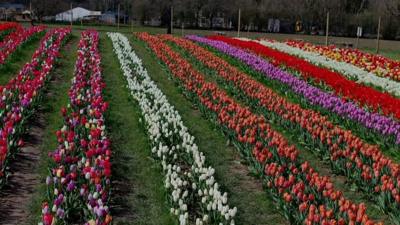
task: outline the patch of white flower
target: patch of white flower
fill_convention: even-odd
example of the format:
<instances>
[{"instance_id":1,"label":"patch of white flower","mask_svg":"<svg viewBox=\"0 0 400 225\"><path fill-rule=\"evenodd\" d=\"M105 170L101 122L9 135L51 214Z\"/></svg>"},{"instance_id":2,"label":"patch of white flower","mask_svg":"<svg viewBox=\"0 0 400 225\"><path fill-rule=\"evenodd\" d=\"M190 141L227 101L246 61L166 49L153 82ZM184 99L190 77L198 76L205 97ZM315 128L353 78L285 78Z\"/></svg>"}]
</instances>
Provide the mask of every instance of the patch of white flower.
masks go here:
<instances>
[{"instance_id":1,"label":"patch of white flower","mask_svg":"<svg viewBox=\"0 0 400 225\"><path fill-rule=\"evenodd\" d=\"M344 62L340 62L326 57L317 53L312 52L308 52L295 47L290 46L284 43L278 42L274 42L266 40L253 40L263 45L285 53L299 57L315 65L325 67L332 70L340 73L346 76L347 78L352 79L359 83L367 84L373 86L378 87L387 92L400 98L400 83L392 80L388 78L380 77L373 73L364 70L351 64ZM239 38L246 41L251 39Z\"/></svg>"},{"instance_id":2,"label":"patch of white flower","mask_svg":"<svg viewBox=\"0 0 400 225\"><path fill-rule=\"evenodd\" d=\"M165 187L170 193L169 199L172 207L169 212L177 216L180 225L191 224L201 225L210 224L234 225L234 218L237 211L237 207L229 208L227 194L220 191L219 186L214 177L215 170L211 167L206 167L205 162L205 156L199 150L194 141L194 137L189 134L187 127L185 127L179 114L169 102L166 97L151 79L139 58L132 49L127 38L123 35L119 33L107 33L108 37L112 40L114 51L118 57L122 71L128 83L128 87L134 99L139 103L145 122L147 130L152 146L152 152L161 162L162 167L165 173Z\"/></svg>"}]
</instances>

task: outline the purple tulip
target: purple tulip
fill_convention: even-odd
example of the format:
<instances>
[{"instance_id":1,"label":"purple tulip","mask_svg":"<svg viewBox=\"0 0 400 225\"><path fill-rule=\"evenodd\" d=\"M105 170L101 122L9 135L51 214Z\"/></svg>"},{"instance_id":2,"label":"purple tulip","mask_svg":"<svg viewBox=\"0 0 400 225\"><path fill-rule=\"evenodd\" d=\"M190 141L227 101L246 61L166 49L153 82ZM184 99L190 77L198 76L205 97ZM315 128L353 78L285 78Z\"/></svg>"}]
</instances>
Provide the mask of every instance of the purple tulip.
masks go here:
<instances>
[{"instance_id":1,"label":"purple tulip","mask_svg":"<svg viewBox=\"0 0 400 225\"><path fill-rule=\"evenodd\" d=\"M59 218L63 218L65 214L63 209L59 208L58 208L56 212L56 214Z\"/></svg>"},{"instance_id":2,"label":"purple tulip","mask_svg":"<svg viewBox=\"0 0 400 225\"><path fill-rule=\"evenodd\" d=\"M55 205L57 206L61 205L64 199L64 198L63 194L59 194L55 201L54 202Z\"/></svg>"},{"instance_id":3,"label":"purple tulip","mask_svg":"<svg viewBox=\"0 0 400 225\"><path fill-rule=\"evenodd\" d=\"M104 210L103 210L99 207L96 206L94 209L95 212L98 217L102 217L104 213Z\"/></svg>"},{"instance_id":4,"label":"purple tulip","mask_svg":"<svg viewBox=\"0 0 400 225\"><path fill-rule=\"evenodd\" d=\"M27 107L29 105L30 101L28 99L24 98L21 102L21 103L23 107Z\"/></svg>"},{"instance_id":5,"label":"purple tulip","mask_svg":"<svg viewBox=\"0 0 400 225\"><path fill-rule=\"evenodd\" d=\"M74 190L75 188L75 182L71 180L68 184L67 188L67 192L68 190L69 192Z\"/></svg>"}]
</instances>

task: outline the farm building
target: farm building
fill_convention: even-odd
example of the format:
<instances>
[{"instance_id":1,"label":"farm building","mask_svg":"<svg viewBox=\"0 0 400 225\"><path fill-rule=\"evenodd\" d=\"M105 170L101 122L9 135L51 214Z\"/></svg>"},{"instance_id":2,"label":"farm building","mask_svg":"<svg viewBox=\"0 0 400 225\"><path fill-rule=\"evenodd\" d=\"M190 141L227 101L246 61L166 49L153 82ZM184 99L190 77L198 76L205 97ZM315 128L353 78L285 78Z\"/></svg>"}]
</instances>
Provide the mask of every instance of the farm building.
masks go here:
<instances>
[{"instance_id":1,"label":"farm building","mask_svg":"<svg viewBox=\"0 0 400 225\"><path fill-rule=\"evenodd\" d=\"M91 17L96 16L94 17L99 17L101 16L101 12L99 11L91 11L81 7L77 7L67 11L58 14L55 16L55 20L58 21L66 21L70 22L72 17L72 21L75 21L83 19L86 17Z\"/></svg>"},{"instance_id":2,"label":"farm building","mask_svg":"<svg viewBox=\"0 0 400 225\"><path fill-rule=\"evenodd\" d=\"M33 18L35 18L33 12L28 10L25 10L25 11L18 13L17 12L14 16L15 21L22 22L30 21Z\"/></svg>"}]
</instances>

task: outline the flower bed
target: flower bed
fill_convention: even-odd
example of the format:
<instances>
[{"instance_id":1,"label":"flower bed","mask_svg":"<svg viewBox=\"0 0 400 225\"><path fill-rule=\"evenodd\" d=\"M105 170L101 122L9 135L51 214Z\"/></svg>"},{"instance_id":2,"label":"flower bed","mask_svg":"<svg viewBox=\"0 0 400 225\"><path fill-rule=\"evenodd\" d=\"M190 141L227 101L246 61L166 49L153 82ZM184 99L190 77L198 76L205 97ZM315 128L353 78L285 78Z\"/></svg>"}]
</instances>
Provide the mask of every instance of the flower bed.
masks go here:
<instances>
[{"instance_id":1,"label":"flower bed","mask_svg":"<svg viewBox=\"0 0 400 225\"><path fill-rule=\"evenodd\" d=\"M400 83L384 77L379 77L375 74L371 72L366 71L360 68L348 63L334 60L319 54L312 52L305 51L298 48L292 47L284 43L268 40L255 41L255 42L274 49L280 51L302 58L315 65L324 67L338 72L344 75L350 79L352 79L359 83L367 84L373 87L377 87L398 97L400 97ZM249 39L246 40L250 41Z\"/></svg>"},{"instance_id":2,"label":"flower bed","mask_svg":"<svg viewBox=\"0 0 400 225\"><path fill-rule=\"evenodd\" d=\"M21 26L17 23L11 22L8 22L0 24L0 32L1 32L12 29L15 29Z\"/></svg>"},{"instance_id":3,"label":"flower bed","mask_svg":"<svg viewBox=\"0 0 400 225\"><path fill-rule=\"evenodd\" d=\"M41 93L46 84L49 79L49 75L59 54L60 48L66 36L70 33L70 29L64 29L60 28L49 31L42 40L40 45L34 54L30 63L25 64L17 76L11 80L4 86L0 86L0 119L3 121L0 133L0 184L2 185L7 177L6 170L9 160L23 144L21 137L25 130L25 124L36 109L41 99Z\"/></svg>"},{"instance_id":4,"label":"flower bed","mask_svg":"<svg viewBox=\"0 0 400 225\"><path fill-rule=\"evenodd\" d=\"M69 93L70 101L67 108L62 108L61 112L64 119L64 126L56 132L58 148L49 154L54 163L50 169L51 175L47 177L46 182L48 190L48 201L43 203L42 216L42 221L44 225L80 223L91 225L101 225L110 224L112 219L107 205L110 188L111 165L110 160L111 153L110 142L107 136L104 121L104 115L109 103L103 102L102 91L105 86L102 80L100 67L101 59L98 49L99 33L92 30L82 32L78 48L78 56L75 68L75 73Z\"/></svg>"},{"instance_id":5,"label":"flower bed","mask_svg":"<svg viewBox=\"0 0 400 225\"><path fill-rule=\"evenodd\" d=\"M197 36L186 36L190 39L210 46L226 54L242 61L253 69L262 73L269 79L276 80L284 84L300 96L302 96L311 104L320 106L330 111L331 112L358 122L367 128L376 130L384 136L388 136L393 135L396 139L396 143L400 144L400 123L394 119L375 113L371 113L350 102L344 102L341 98L329 93L324 92L319 89L308 84L307 82L289 74L272 65L263 59L253 54L232 46L223 42L208 39Z\"/></svg>"},{"instance_id":6,"label":"flower bed","mask_svg":"<svg viewBox=\"0 0 400 225\"><path fill-rule=\"evenodd\" d=\"M186 50L202 63L208 67L216 71L218 78L221 78L223 84L230 89L230 93L235 93L242 99L252 105L255 110L259 109L265 116L268 119L275 122L280 127L285 129L298 137L298 143L310 149L331 163L333 170L345 175L363 191L374 198L375 202L379 203L380 208L386 212L391 214L396 220L400 220L398 216L400 213L400 195L396 192L400 187L396 182L400 177L399 171L400 165L392 162L389 158L384 156L377 146L368 144L348 131L343 129L339 125L335 125L315 111L302 109L299 105L289 102L285 99L251 78L212 53L198 46L190 41L167 35L163 35L162 38L173 42ZM392 183L394 186L387 188L385 183Z\"/></svg>"},{"instance_id":7,"label":"flower bed","mask_svg":"<svg viewBox=\"0 0 400 225\"><path fill-rule=\"evenodd\" d=\"M286 44L306 51L320 54L337 61L349 63L365 70L373 73L381 77L386 77L392 79L396 81L400 81L400 62L398 61L387 58L380 55L376 55L368 53L365 53L356 49L346 48L338 48L334 45L328 46L319 46L304 42L298 41L287 41Z\"/></svg>"},{"instance_id":8,"label":"flower bed","mask_svg":"<svg viewBox=\"0 0 400 225\"><path fill-rule=\"evenodd\" d=\"M317 81L326 84L334 90L337 95L342 95L344 99L350 99L356 101L362 106L366 106L375 112L381 112L385 115L394 116L395 118L400 119L400 100L387 93L380 92L374 89L345 78L338 73L328 70L324 68L320 68L302 59L272 49L257 43L228 38L221 36L214 36L209 39L224 41L226 43L241 47L242 48L247 49L270 59L277 65L284 65L299 71L305 79L311 78Z\"/></svg>"},{"instance_id":9,"label":"flower bed","mask_svg":"<svg viewBox=\"0 0 400 225\"><path fill-rule=\"evenodd\" d=\"M171 213L175 214L179 219L179 224L222 224L233 225L235 216L237 209L229 207L228 203L227 193L223 193L219 190L219 186L214 177L214 168L206 166L205 157L194 141L194 137L188 132L188 128L184 125L178 112L171 106L166 97L151 79L146 70L142 65L141 61L132 49L127 38L121 34L117 33L107 33L113 43L114 51L118 56L121 68L128 83L128 87L133 97L138 103L141 108L147 131L152 147L152 152L155 158L159 160L165 173L165 188L170 192L169 201L171 205Z\"/></svg>"},{"instance_id":10,"label":"flower bed","mask_svg":"<svg viewBox=\"0 0 400 225\"><path fill-rule=\"evenodd\" d=\"M8 23L4 23L0 24L0 42L8 35L15 30L21 27L18 23L10 22L6 22Z\"/></svg>"},{"instance_id":11,"label":"flower bed","mask_svg":"<svg viewBox=\"0 0 400 225\"><path fill-rule=\"evenodd\" d=\"M0 65L5 63L6 59L23 43L30 39L32 36L36 34L44 31L46 27L44 26L34 26L36 27L31 27L26 29L22 28L18 28L13 32L7 36L6 36L2 42L0 42Z\"/></svg>"},{"instance_id":12,"label":"flower bed","mask_svg":"<svg viewBox=\"0 0 400 225\"><path fill-rule=\"evenodd\" d=\"M301 162L298 158L298 151L295 147L288 144L281 134L273 130L264 117L255 115L246 108L242 107L229 97L214 84L206 81L203 75L197 71L184 59L158 38L143 32L136 35L142 40L146 42L160 60L166 64L173 76L185 90L186 95L196 103L204 114L211 120L217 123L224 132L242 152L266 181L269 191L284 215L294 224L311 224L315 223L342 224L356 223L363 224L374 224L365 213L366 208L364 204L357 205L344 198L341 192L335 190L329 178L321 176L312 169L308 162Z\"/></svg>"}]
</instances>

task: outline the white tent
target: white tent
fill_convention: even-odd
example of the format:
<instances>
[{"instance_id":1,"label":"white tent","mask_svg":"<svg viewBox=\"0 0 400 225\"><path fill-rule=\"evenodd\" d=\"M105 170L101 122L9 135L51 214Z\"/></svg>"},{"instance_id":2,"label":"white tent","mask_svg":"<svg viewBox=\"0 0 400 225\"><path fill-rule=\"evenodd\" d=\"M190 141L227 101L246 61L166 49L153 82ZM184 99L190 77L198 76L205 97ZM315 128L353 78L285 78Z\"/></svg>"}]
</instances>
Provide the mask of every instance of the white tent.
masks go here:
<instances>
[{"instance_id":1,"label":"white tent","mask_svg":"<svg viewBox=\"0 0 400 225\"><path fill-rule=\"evenodd\" d=\"M72 11L70 10L60 13L55 16L55 20L58 21L66 21L70 22L72 17L72 20L75 21L82 19L83 17L90 16L100 16L102 12L98 11L92 11L85 9L81 7L75 7L77 8L73 8Z\"/></svg>"}]
</instances>

